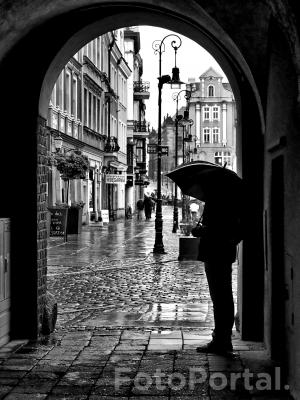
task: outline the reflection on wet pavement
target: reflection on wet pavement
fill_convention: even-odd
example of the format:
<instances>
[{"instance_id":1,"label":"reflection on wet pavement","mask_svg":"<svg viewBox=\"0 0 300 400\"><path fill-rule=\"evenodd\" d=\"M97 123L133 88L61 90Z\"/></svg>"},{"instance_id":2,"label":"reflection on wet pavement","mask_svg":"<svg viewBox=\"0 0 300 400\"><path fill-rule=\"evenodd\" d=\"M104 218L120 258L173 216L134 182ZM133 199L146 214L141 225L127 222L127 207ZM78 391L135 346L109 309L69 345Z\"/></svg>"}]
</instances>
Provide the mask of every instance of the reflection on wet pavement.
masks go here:
<instances>
[{"instance_id":1,"label":"reflection on wet pavement","mask_svg":"<svg viewBox=\"0 0 300 400\"><path fill-rule=\"evenodd\" d=\"M125 326L206 327L213 327L212 309L206 280L202 263L197 261L178 261L179 234L172 233L173 208L165 206L163 210L164 226L163 224L165 254L152 254L155 237L154 216L151 221L119 220L102 227L98 225L83 227L81 235L68 235L68 243L63 243L63 238L50 238L48 246L48 288L56 297L59 309L58 327L78 326L82 327ZM236 267L234 273L234 291L236 291Z\"/></svg>"}]
</instances>

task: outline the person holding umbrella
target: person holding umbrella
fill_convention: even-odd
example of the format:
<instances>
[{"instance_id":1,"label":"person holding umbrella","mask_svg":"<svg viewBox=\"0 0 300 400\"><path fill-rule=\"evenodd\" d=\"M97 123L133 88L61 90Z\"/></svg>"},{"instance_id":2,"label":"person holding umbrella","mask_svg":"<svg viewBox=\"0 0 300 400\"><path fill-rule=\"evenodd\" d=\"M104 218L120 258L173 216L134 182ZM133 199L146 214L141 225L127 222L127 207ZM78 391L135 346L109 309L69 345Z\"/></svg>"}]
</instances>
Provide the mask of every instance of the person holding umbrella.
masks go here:
<instances>
[{"instance_id":1,"label":"person holding umbrella","mask_svg":"<svg viewBox=\"0 0 300 400\"><path fill-rule=\"evenodd\" d=\"M182 192L205 202L203 213L201 219L196 227L191 232L193 236L200 237L198 260L203 261L211 298L213 305L215 327L212 334L212 340L207 345L197 348L197 352L224 354L232 352L232 345L231 338L234 321L234 306L232 290L232 264L236 259L237 245L242 239L242 180L232 171L218 165L202 161L197 161L180 166L167 174L181 188ZM220 198L220 193L225 193L224 197Z\"/></svg>"}]
</instances>

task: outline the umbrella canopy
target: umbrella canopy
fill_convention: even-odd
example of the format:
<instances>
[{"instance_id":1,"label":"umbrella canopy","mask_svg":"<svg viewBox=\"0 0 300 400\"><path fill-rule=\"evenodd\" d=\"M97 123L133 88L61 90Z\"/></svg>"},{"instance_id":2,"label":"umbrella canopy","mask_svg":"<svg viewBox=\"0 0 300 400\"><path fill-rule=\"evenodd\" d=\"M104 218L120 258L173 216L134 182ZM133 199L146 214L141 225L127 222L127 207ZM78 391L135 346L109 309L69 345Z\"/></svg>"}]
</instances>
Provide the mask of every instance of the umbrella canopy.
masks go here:
<instances>
[{"instance_id":1,"label":"umbrella canopy","mask_svg":"<svg viewBox=\"0 0 300 400\"><path fill-rule=\"evenodd\" d=\"M242 194L242 179L233 171L219 165L205 161L195 161L190 163L182 164L165 175L171 179L178 185L183 193L203 201L226 199L230 201L234 199L238 199L240 194Z\"/></svg>"}]
</instances>

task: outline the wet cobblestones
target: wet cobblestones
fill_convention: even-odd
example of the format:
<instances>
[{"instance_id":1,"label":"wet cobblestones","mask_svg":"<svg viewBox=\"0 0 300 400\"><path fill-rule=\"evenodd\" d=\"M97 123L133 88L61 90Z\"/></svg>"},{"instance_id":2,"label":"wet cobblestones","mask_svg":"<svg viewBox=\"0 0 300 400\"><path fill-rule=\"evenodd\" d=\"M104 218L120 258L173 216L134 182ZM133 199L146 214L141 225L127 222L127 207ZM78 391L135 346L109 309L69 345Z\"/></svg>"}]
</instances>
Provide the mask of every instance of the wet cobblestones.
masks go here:
<instances>
[{"instance_id":1,"label":"wet cobblestones","mask_svg":"<svg viewBox=\"0 0 300 400\"><path fill-rule=\"evenodd\" d=\"M58 302L59 311L58 326L149 326L196 326L211 327L213 323L211 305L203 265L197 261L178 261L179 234L172 234L172 207L164 207L164 243L166 254L158 255L152 253L155 236L154 219L147 221L119 221L103 227L95 226L84 228L81 235L69 235L68 242L63 244L62 239L50 239L48 251L48 288L55 296Z\"/></svg>"},{"instance_id":2,"label":"wet cobblestones","mask_svg":"<svg viewBox=\"0 0 300 400\"><path fill-rule=\"evenodd\" d=\"M276 365L270 362L262 344L241 341L235 331L233 338L234 355L228 358L211 354L198 354L194 348L209 341L213 325L212 310L202 263L193 261L178 261L178 235L171 234L172 224L171 209L164 208L164 243L167 254L155 256L152 252L154 241L154 221L119 221L103 228L96 226L84 228L82 234L70 236L66 244L60 239L50 239L48 254L48 287L58 301L59 311L57 328L53 334L33 342L13 341L0 349L0 400L129 400L288 400L287 387L276 382ZM270 376L272 387L261 389L258 373L262 371ZM249 388L241 377L236 380L236 374L243 374L248 369L252 375ZM233 280L236 293L236 266Z\"/></svg>"}]
</instances>

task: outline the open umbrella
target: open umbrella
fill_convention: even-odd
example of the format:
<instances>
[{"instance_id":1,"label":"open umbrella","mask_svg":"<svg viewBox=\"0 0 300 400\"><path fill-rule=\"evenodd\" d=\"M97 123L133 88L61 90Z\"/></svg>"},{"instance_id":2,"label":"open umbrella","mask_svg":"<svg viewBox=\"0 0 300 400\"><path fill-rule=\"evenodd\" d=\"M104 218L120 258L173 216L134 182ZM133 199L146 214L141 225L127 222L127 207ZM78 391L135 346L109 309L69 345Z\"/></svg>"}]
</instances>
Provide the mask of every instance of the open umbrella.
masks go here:
<instances>
[{"instance_id":1,"label":"open umbrella","mask_svg":"<svg viewBox=\"0 0 300 400\"><path fill-rule=\"evenodd\" d=\"M219 165L205 161L194 161L189 163L183 164L166 174L171 179L178 185L183 193L203 201L209 199L213 200L222 198L231 201L235 198L237 201L242 192L242 179L233 171Z\"/></svg>"}]
</instances>

